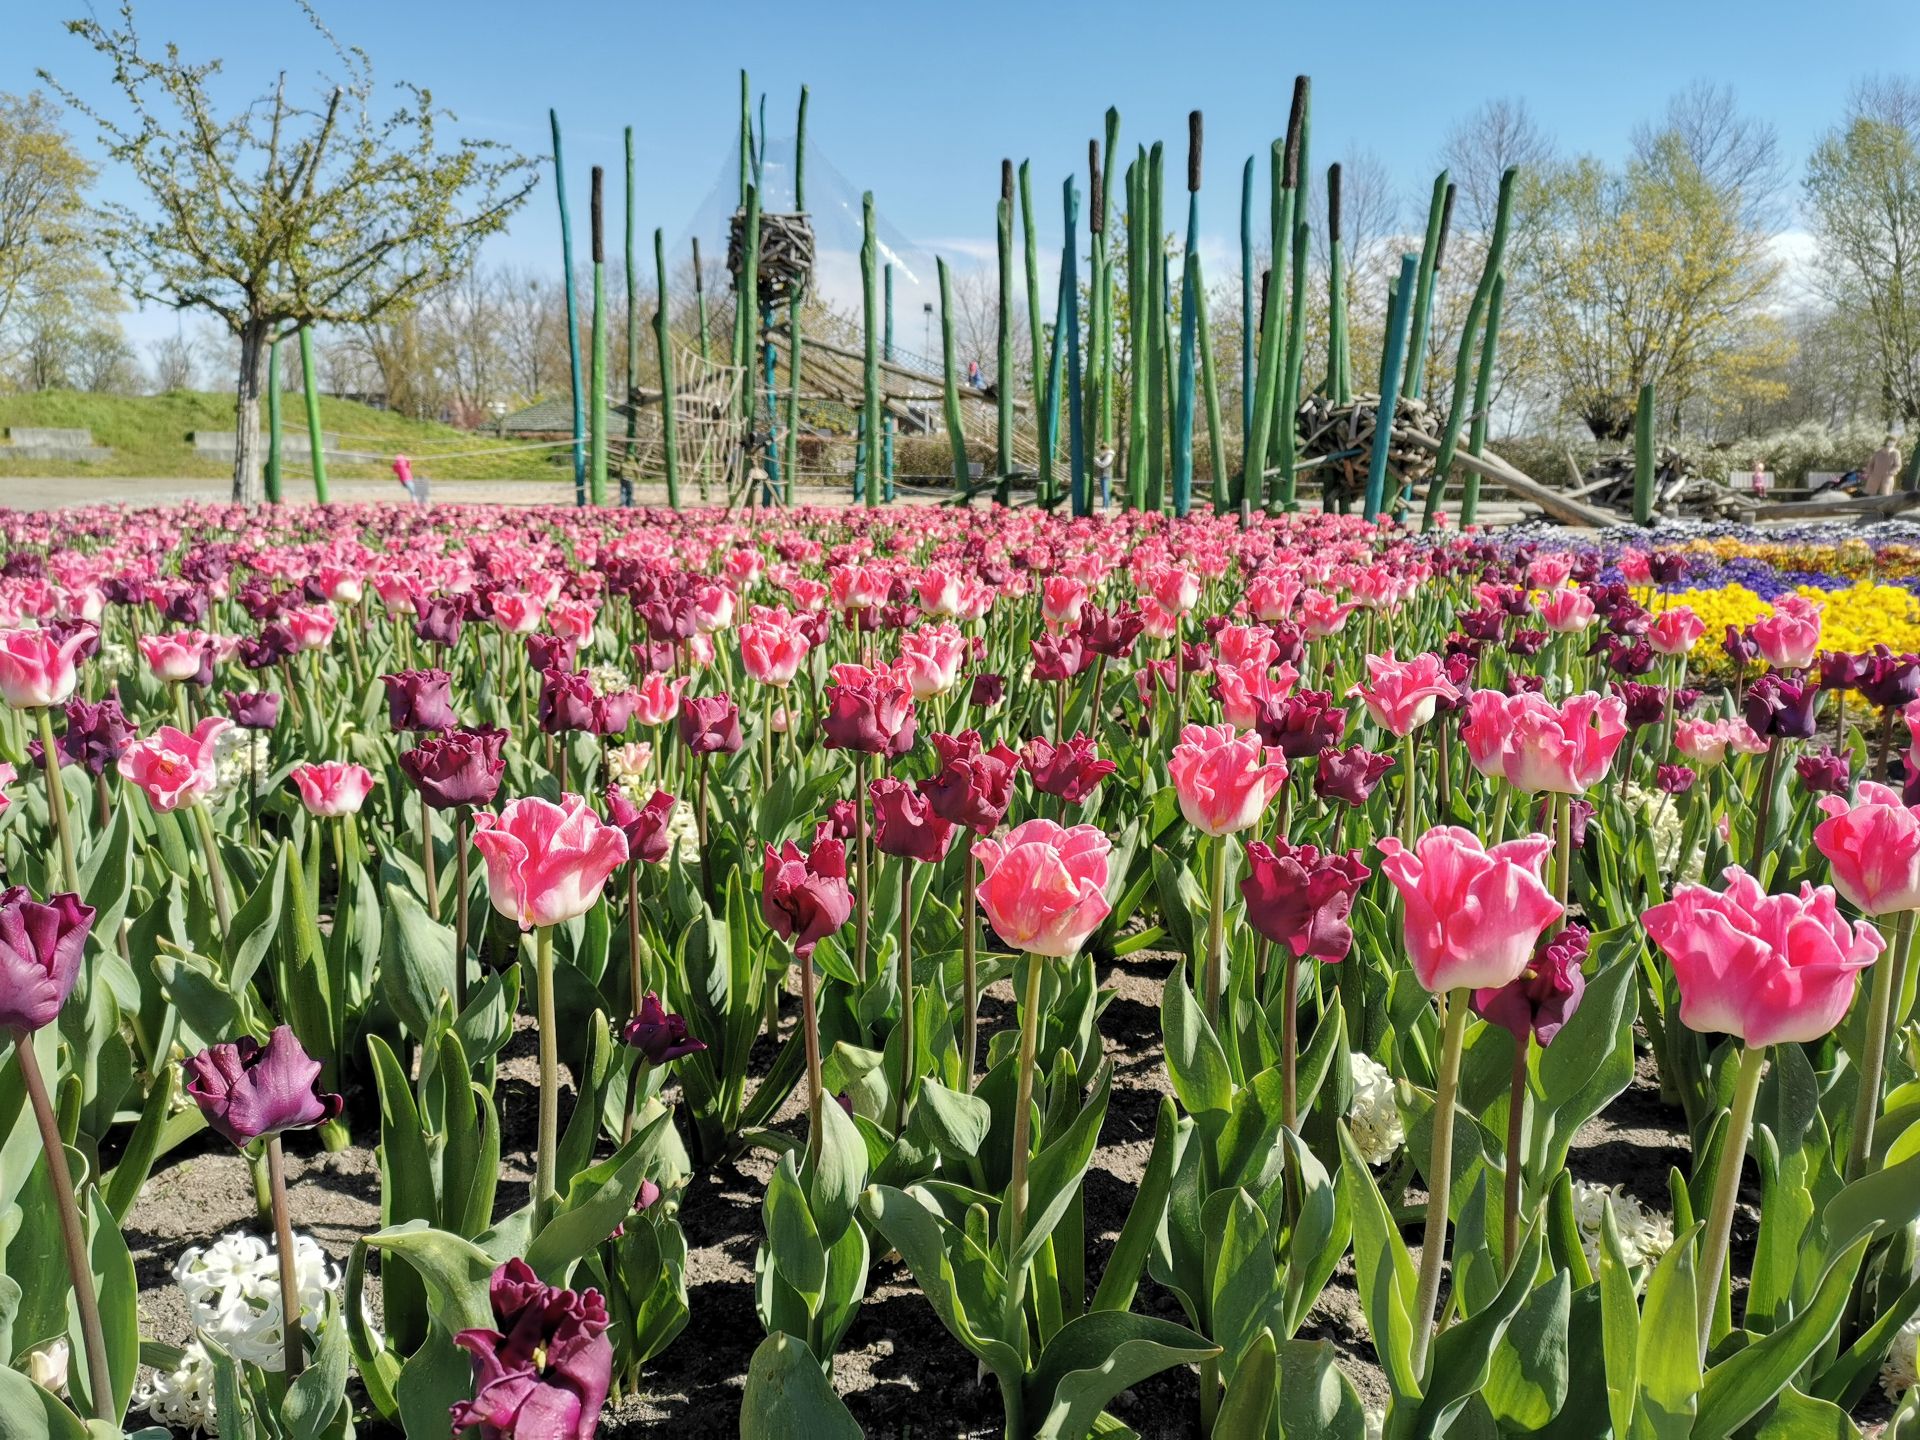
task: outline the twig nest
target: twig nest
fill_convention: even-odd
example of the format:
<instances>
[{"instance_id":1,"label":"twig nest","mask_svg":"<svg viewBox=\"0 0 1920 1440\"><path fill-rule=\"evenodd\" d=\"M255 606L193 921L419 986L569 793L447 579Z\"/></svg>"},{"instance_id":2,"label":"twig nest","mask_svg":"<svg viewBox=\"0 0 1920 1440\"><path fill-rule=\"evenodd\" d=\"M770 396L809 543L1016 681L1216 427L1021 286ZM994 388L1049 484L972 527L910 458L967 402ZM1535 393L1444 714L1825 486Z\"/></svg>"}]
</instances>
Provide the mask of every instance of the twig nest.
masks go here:
<instances>
[{"instance_id":1,"label":"twig nest","mask_svg":"<svg viewBox=\"0 0 1920 1440\"><path fill-rule=\"evenodd\" d=\"M1363 492L1372 462L1380 402L1378 394L1358 394L1349 404L1337 405L1325 394L1316 393L1305 397L1296 415L1297 452L1300 462L1318 462L1305 474L1352 493ZM1435 458L1430 450L1390 434L1386 470L1396 485L1419 484L1432 475ZM1402 396L1397 403L1395 425L1434 435L1445 420L1422 399Z\"/></svg>"},{"instance_id":2,"label":"twig nest","mask_svg":"<svg viewBox=\"0 0 1920 1440\"><path fill-rule=\"evenodd\" d=\"M778 303L805 293L814 263L815 241L809 216L804 213L762 213L759 218L759 252L756 277L758 298L762 305ZM738 209L731 218L727 265L737 285L744 266L746 214Z\"/></svg>"}]
</instances>

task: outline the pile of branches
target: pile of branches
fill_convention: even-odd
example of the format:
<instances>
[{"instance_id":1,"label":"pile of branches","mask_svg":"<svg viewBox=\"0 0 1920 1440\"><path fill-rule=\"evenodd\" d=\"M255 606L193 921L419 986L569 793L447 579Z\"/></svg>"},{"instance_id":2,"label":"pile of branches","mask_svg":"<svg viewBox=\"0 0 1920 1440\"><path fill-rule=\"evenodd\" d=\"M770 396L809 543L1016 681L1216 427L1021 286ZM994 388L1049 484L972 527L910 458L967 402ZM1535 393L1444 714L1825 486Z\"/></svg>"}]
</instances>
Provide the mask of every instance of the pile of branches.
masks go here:
<instances>
[{"instance_id":1,"label":"pile of branches","mask_svg":"<svg viewBox=\"0 0 1920 1440\"><path fill-rule=\"evenodd\" d=\"M804 293L814 264L815 239L809 216L804 213L762 213L759 218L759 248L756 289L762 306L786 302L790 298ZM746 217L744 210L736 210L731 220L727 263L737 288L744 266Z\"/></svg>"},{"instance_id":2,"label":"pile of branches","mask_svg":"<svg viewBox=\"0 0 1920 1440\"><path fill-rule=\"evenodd\" d=\"M1323 393L1307 396L1297 413L1298 457L1303 473L1321 479L1331 490L1355 495L1364 494L1378 428L1380 401L1378 394L1359 394L1342 406ZM1444 415L1430 407L1423 398L1401 396L1396 407L1394 427L1390 429L1387 458L1388 491L1422 483L1433 473L1435 458L1430 451L1391 432L1399 427L1434 435L1444 426Z\"/></svg>"},{"instance_id":3,"label":"pile of branches","mask_svg":"<svg viewBox=\"0 0 1920 1440\"><path fill-rule=\"evenodd\" d=\"M1695 459L1672 445L1662 445L1655 455L1653 513L1669 518L1747 518L1757 508L1754 499L1729 488L1724 482L1704 474ZM1598 457L1578 478L1571 495L1630 514L1634 511L1635 457L1631 451Z\"/></svg>"}]
</instances>

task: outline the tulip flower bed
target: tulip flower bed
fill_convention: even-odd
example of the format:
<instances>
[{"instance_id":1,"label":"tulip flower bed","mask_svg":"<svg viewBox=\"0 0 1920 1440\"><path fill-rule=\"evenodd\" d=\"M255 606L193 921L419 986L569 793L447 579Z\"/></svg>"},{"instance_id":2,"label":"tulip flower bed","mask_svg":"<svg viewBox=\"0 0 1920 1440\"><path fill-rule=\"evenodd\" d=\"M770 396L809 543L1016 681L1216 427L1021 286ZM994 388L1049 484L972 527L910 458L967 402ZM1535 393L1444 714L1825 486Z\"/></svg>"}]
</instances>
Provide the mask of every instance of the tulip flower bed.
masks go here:
<instances>
[{"instance_id":1,"label":"tulip flower bed","mask_svg":"<svg viewBox=\"0 0 1920 1440\"><path fill-rule=\"evenodd\" d=\"M1920 1436L1920 1047L1910 950L1920 891L1920 638L1905 550L1713 537L1666 546L1406 533L1340 516L1068 519L1032 509L778 512L196 507L0 517L0 1433L71 1440L151 1426L287 1440L390 1434L589 1440L597 1434L1395 1437Z\"/></svg>"}]
</instances>

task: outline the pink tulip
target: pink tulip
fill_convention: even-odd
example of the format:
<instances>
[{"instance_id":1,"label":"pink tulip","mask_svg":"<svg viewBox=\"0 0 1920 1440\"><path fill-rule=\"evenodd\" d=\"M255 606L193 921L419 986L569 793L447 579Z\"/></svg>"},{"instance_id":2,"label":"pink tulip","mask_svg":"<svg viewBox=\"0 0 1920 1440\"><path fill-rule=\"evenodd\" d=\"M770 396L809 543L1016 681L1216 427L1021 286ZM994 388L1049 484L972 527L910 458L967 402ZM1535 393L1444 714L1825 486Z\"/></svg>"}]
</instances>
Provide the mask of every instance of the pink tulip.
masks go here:
<instances>
[{"instance_id":1,"label":"pink tulip","mask_svg":"<svg viewBox=\"0 0 1920 1440\"><path fill-rule=\"evenodd\" d=\"M1275 671L1258 661L1241 664L1221 663L1214 671L1212 692L1221 705L1223 719L1236 730L1251 730L1257 725L1269 702L1285 700L1298 677L1293 665L1282 665Z\"/></svg>"},{"instance_id":2,"label":"pink tulip","mask_svg":"<svg viewBox=\"0 0 1920 1440\"><path fill-rule=\"evenodd\" d=\"M117 760L119 774L145 792L154 810L164 813L198 804L217 784L215 757L217 739L233 726L225 717L211 717L200 722L190 736L171 726L162 726L150 735L134 740Z\"/></svg>"},{"instance_id":3,"label":"pink tulip","mask_svg":"<svg viewBox=\"0 0 1920 1440\"><path fill-rule=\"evenodd\" d=\"M505 633L523 635L537 630L542 622L544 611L542 601L524 593L502 592L492 596L492 615L497 626Z\"/></svg>"},{"instance_id":4,"label":"pink tulip","mask_svg":"<svg viewBox=\"0 0 1920 1440\"><path fill-rule=\"evenodd\" d=\"M1900 794L1887 786L1868 781L1860 783L1851 806L1834 795L1819 802L1827 818L1814 829L1814 842L1831 865L1834 884L1840 893L1868 915L1877 916L1920 908L1920 809L1905 805Z\"/></svg>"},{"instance_id":5,"label":"pink tulip","mask_svg":"<svg viewBox=\"0 0 1920 1440\"><path fill-rule=\"evenodd\" d=\"M325 604L290 608L283 617L295 641L298 650L307 651L323 649L330 643L338 623L336 613Z\"/></svg>"},{"instance_id":6,"label":"pink tulip","mask_svg":"<svg viewBox=\"0 0 1920 1440\"><path fill-rule=\"evenodd\" d=\"M954 688L965 653L965 642L959 630L951 625L926 627L917 631L902 633L899 642L899 658L895 670L896 676L905 680L916 700L947 693Z\"/></svg>"},{"instance_id":7,"label":"pink tulip","mask_svg":"<svg viewBox=\"0 0 1920 1440\"><path fill-rule=\"evenodd\" d=\"M1500 691L1483 689L1471 692L1466 699L1464 721L1460 729L1470 762L1480 774L1490 779L1505 779L1508 751L1515 733L1509 711L1511 697Z\"/></svg>"},{"instance_id":8,"label":"pink tulip","mask_svg":"<svg viewBox=\"0 0 1920 1440\"><path fill-rule=\"evenodd\" d=\"M564 793L559 804L532 795L509 802L499 814L485 811L475 813L473 840L485 859L491 900L495 909L525 930L557 924L586 913L598 900L606 880L628 856L624 832L601 821L582 796Z\"/></svg>"},{"instance_id":9,"label":"pink tulip","mask_svg":"<svg viewBox=\"0 0 1920 1440\"><path fill-rule=\"evenodd\" d=\"M794 626L769 620L750 620L739 628L739 641L743 666L750 678L770 686L783 687L791 683L811 647L804 635Z\"/></svg>"},{"instance_id":10,"label":"pink tulip","mask_svg":"<svg viewBox=\"0 0 1920 1440\"><path fill-rule=\"evenodd\" d=\"M1724 762L1729 744L1732 738L1731 722L1708 720L1685 720L1677 723L1674 732L1675 746L1699 768L1711 768Z\"/></svg>"},{"instance_id":11,"label":"pink tulip","mask_svg":"<svg viewBox=\"0 0 1920 1440\"><path fill-rule=\"evenodd\" d=\"M1649 935L1669 958L1681 996L1680 1020L1692 1030L1733 1035L1750 1047L1815 1041L1829 1033L1843 1018L1853 998L1856 973L1871 964L1885 946L1880 934L1866 921L1850 926L1838 911L1833 888L1803 884L1798 895L1767 895L1753 877L1736 865L1724 871L1724 892L1693 884L1678 885L1672 899L1647 911L1641 919Z\"/></svg>"},{"instance_id":12,"label":"pink tulip","mask_svg":"<svg viewBox=\"0 0 1920 1440\"><path fill-rule=\"evenodd\" d=\"M371 773L360 765L337 761L298 765L290 772L307 812L318 817L330 818L358 814L374 783Z\"/></svg>"},{"instance_id":13,"label":"pink tulip","mask_svg":"<svg viewBox=\"0 0 1920 1440\"><path fill-rule=\"evenodd\" d=\"M1773 603L1771 615L1753 623L1749 634L1765 660L1776 669L1789 670L1803 669L1811 665L1820 643L1822 627L1822 607L1798 595L1782 595Z\"/></svg>"},{"instance_id":14,"label":"pink tulip","mask_svg":"<svg viewBox=\"0 0 1920 1440\"><path fill-rule=\"evenodd\" d=\"M1419 982L1430 991L1504 986L1525 971L1541 932L1564 912L1541 879L1541 867L1554 845L1551 838L1536 833L1487 848L1471 831L1443 825L1426 831L1410 851L1392 836L1378 840L1382 871L1401 893L1405 907L1405 936L1410 961Z\"/></svg>"},{"instance_id":15,"label":"pink tulip","mask_svg":"<svg viewBox=\"0 0 1920 1440\"><path fill-rule=\"evenodd\" d=\"M1301 623L1306 634L1313 639L1324 638L1341 631L1349 615L1359 606L1354 602L1340 603L1332 596L1316 590L1308 590L1300 596Z\"/></svg>"},{"instance_id":16,"label":"pink tulip","mask_svg":"<svg viewBox=\"0 0 1920 1440\"><path fill-rule=\"evenodd\" d=\"M1651 648L1658 654L1671 657L1685 655L1691 651L1705 631L1705 623L1689 607L1677 606L1660 613L1652 622L1647 632L1647 639Z\"/></svg>"},{"instance_id":17,"label":"pink tulip","mask_svg":"<svg viewBox=\"0 0 1920 1440\"><path fill-rule=\"evenodd\" d=\"M1440 699L1455 699L1460 693L1448 679L1440 657L1428 652L1401 663L1390 649L1382 656L1366 656L1371 685L1354 685L1348 696L1361 699L1374 721L1395 735L1403 737L1432 720Z\"/></svg>"},{"instance_id":18,"label":"pink tulip","mask_svg":"<svg viewBox=\"0 0 1920 1440\"><path fill-rule=\"evenodd\" d=\"M18 629L0 633L0 696L12 708L32 708L63 704L73 693L77 679L75 656L95 635L82 627L62 640L41 629Z\"/></svg>"},{"instance_id":19,"label":"pink tulip","mask_svg":"<svg viewBox=\"0 0 1920 1440\"><path fill-rule=\"evenodd\" d=\"M161 634L144 634L138 637L138 646L153 676L164 682L178 682L192 679L198 675L211 638L202 631L186 630Z\"/></svg>"},{"instance_id":20,"label":"pink tulip","mask_svg":"<svg viewBox=\"0 0 1920 1440\"><path fill-rule=\"evenodd\" d=\"M1085 584L1065 576L1050 576L1044 583L1042 589L1042 615L1048 626L1065 627L1077 624L1088 596L1088 590Z\"/></svg>"},{"instance_id":21,"label":"pink tulip","mask_svg":"<svg viewBox=\"0 0 1920 1440\"><path fill-rule=\"evenodd\" d=\"M1108 881L1110 840L1094 826L1063 827L1049 820L1034 819L1017 826L1002 839L976 840L971 852L982 868L977 897L996 933L1011 947L1035 955L1063 957L1075 954L1111 912L1104 893Z\"/></svg>"},{"instance_id":22,"label":"pink tulip","mask_svg":"<svg viewBox=\"0 0 1920 1440\"><path fill-rule=\"evenodd\" d=\"M642 725L657 727L671 722L678 715L682 693L689 682L688 677L670 677L655 671L645 676L632 692L636 697L633 718Z\"/></svg>"},{"instance_id":23,"label":"pink tulip","mask_svg":"<svg viewBox=\"0 0 1920 1440\"><path fill-rule=\"evenodd\" d=\"M553 634L570 641L579 649L589 648L594 636L597 613L596 607L590 600L561 600L548 607L544 618Z\"/></svg>"},{"instance_id":24,"label":"pink tulip","mask_svg":"<svg viewBox=\"0 0 1920 1440\"><path fill-rule=\"evenodd\" d=\"M1551 631L1563 634L1576 633L1584 630L1592 624L1596 613L1593 601L1580 591L1569 588L1553 589L1537 606L1542 623Z\"/></svg>"},{"instance_id":25,"label":"pink tulip","mask_svg":"<svg viewBox=\"0 0 1920 1440\"><path fill-rule=\"evenodd\" d=\"M1154 598L1169 611L1183 613L1192 609L1199 598L1199 578L1189 570L1176 566L1170 566L1161 569L1149 576L1148 582Z\"/></svg>"},{"instance_id":26,"label":"pink tulip","mask_svg":"<svg viewBox=\"0 0 1920 1440\"><path fill-rule=\"evenodd\" d=\"M1557 707L1538 694L1524 693L1512 698L1505 713L1512 730L1504 756L1505 778L1518 789L1531 793L1582 794L1606 775L1611 759L1628 733L1624 702L1616 696L1573 695Z\"/></svg>"},{"instance_id":27,"label":"pink tulip","mask_svg":"<svg viewBox=\"0 0 1920 1440\"><path fill-rule=\"evenodd\" d=\"M1266 748L1256 735L1240 735L1232 724L1186 726L1168 764L1184 818L1207 835L1220 836L1241 831L1255 824L1286 781L1288 772L1279 750Z\"/></svg>"}]
</instances>

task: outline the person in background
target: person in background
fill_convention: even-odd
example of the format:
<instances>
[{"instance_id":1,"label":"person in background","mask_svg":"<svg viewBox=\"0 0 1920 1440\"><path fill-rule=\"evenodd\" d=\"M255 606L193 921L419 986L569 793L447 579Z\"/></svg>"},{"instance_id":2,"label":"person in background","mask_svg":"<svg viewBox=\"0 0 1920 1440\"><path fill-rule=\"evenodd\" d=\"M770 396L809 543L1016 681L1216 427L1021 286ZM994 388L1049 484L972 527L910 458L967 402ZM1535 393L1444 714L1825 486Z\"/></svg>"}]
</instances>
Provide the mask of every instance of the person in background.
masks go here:
<instances>
[{"instance_id":1,"label":"person in background","mask_svg":"<svg viewBox=\"0 0 1920 1440\"><path fill-rule=\"evenodd\" d=\"M428 501L428 482L425 476L416 477L413 473L411 462L405 454L398 454L393 463L393 470L397 479L415 503L425 505Z\"/></svg>"},{"instance_id":2,"label":"person in background","mask_svg":"<svg viewBox=\"0 0 1920 1440\"><path fill-rule=\"evenodd\" d=\"M1870 496L1883 496L1892 494L1901 469L1902 456L1890 432L1885 437L1881 448L1870 457L1865 468L1864 493Z\"/></svg>"},{"instance_id":3,"label":"person in background","mask_svg":"<svg viewBox=\"0 0 1920 1440\"><path fill-rule=\"evenodd\" d=\"M982 387L983 376L979 362L977 358L969 361L967 383L971 388L978 389Z\"/></svg>"}]
</instances>

